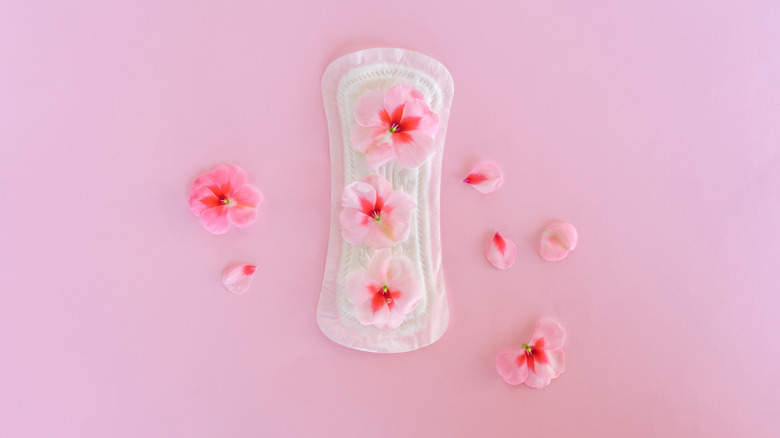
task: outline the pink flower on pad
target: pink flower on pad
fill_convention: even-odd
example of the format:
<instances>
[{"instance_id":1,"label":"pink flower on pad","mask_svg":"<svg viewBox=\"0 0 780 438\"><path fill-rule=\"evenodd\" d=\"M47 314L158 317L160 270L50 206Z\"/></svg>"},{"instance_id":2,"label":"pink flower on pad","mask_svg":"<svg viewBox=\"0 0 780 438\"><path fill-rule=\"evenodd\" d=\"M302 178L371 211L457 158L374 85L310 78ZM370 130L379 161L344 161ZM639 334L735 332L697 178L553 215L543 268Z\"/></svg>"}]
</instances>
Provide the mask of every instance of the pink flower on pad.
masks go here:
<instances>
[{"instance_id":1,"label":"pink flower on pad","mask_svg":"<svg viewBox=\"0 0 780 438\"><path fill-rule=\"evenodd\" d=\"M533 388L541 388L548 385L552 379L557 378L565 369L565 356L562 348L565 341L565 331L557 322L549 318L543 318L537 324L529 344L523 344L523 349L510 350L500 354L496 358L496 369L506 382L512 385L517 385L523 383Z\"/></svg>"},{"instance_id":2,"label":"pink flower on pad","mask_svg":"<svg viewBox=\"0 0 780 438\"><path fill-rule=\"evenodd\" d=\"M431 111L422 93L411 85L403 83L395 86L386 91L380 90L366 92L360 98L355 109L355 116L357 123L352 136L352 147L356 150L364 153L366 166L370 169L375 169L396 157L403 168L416 168L426 161L435 149L434 136L439 126L439 116Z\"/></svg>"},{"instance_id":3,"label":"pink flower on pad","mask_svg":"<svg viewBox=\"0 0 780 438\"><path fill-rule=\"evenodd\" d=\"M407 239L410 232L410 221L412 213L417 206L409 195L400 191L393 191L390 182L378 175L371 175L363 180L354 182L345 188L342 197L342 205L343 209L340 215L340 221L343 238L348 242L354 245L360 245L364 243L374 249L390 247Z\"/></svg>"},{"instance_id":4,"label":"pink flower on pad","mask_svg":"<svg viewBox=\"0 0 780 438\"><path fill-rule=\"evenodd\" d=\"M256 220L258 213L257 209L263 198L261 192L256 188L246 183L246 176L243 170L237 166L223 165L210 172L205 173L199 176L192 185L188 201L190 210L201 219L201 224L209 231L215 234L222 234L228 231L231 224L240 227L248 226Z\"/></svg>"},{"instance_id":5,"label":"pink flower on pad","mask_svg":"<svg viewBox=\"0 0 780 438\"><path fill-rule=\"evenodd\" d=\"M377 250L369 262L367 271L357 271L348 278L346 285L349 301L355 305L355 313L358 320L365 325L374 325L381 329L394 329L401 325L407 316L422 298L422 290L416 278L414 266L411 260L404 256L393 257L390 248Z\"/></svg>"}]
</instances>

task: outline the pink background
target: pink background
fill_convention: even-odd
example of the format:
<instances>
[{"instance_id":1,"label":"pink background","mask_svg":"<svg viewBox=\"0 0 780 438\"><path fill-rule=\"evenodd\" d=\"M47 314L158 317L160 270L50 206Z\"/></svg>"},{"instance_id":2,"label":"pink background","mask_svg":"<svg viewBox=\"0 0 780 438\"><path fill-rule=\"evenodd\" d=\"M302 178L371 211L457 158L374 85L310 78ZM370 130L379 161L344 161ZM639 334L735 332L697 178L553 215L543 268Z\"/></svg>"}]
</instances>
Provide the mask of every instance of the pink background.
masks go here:
<instances>
[{"instance_id":1,"label":"pink background","mask_svg":"<svg viewBox=\"0 0 780 438\"><path fill-rule=\"evenodd\" d=\"M496 436L767 437L780 435L779 349L780 313L780 2L687 1L607 2L394 2L198 2L10 1L0 6L0 436L17 437ZM378 46L404 47L435 57L451 70L456 90L445 150L442 189L443 258L451 312L451 327L435 345L405 355L373 355L343 348L323 337L314 321L328 237L329 169L326 123L320 91L321 74L330 61L351 51ZM205 232L187 208L185 196L193 178L223 162L241 164L266 197L257 224L218 237ZM495 352L528 340L537 317L556 317L567 330L567 370L543 390L507 386L493 369ZM573 223L580 232L580 246L562 263L544 263L534 251L544 225L558 218ZM486 158L502 166L507 178L502 190L485 196L459 182L472 165ZM519 244L517 262L510 271L496 271L483 260L484 244L496 228ZM220 271L233 261L259 264L252 289L242 297L229 294L219 282Z\"/></svg>"}]
</instances>

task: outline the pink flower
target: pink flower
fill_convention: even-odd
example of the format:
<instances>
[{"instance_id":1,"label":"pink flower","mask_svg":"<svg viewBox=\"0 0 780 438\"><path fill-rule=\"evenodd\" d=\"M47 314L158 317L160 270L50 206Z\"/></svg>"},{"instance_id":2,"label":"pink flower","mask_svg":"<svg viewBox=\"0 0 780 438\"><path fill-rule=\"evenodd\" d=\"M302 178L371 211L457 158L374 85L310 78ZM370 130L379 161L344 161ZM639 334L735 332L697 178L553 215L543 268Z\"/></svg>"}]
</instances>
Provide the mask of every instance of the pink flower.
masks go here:
<instances>
[{"instance_id":1,"label":"pink flower","mask_svg":"<svg viewBox=\"0 0 780 438\"><path fill-rule=\"evenodd\" d=\"M188 201L190 209L196 216L200 217L203 227L215 234L222 234L228 231L231 224L240 227L248 226L256 220L258 214L257 207L262 201L262 194L258 189L246 183L246 176L243 170L237 166L223 165L211 172L204 173L196 179L191 188Z\"/></svg>"},{"instance_id":2,"label":"pink flower","mask_svg":"<svg viewBox=\"0 0 780 438\"><path fill-rule=\"evenodd\" d=\"M486 248L486 259L495 267L501 270L505 270L509 268L514 264L516 256L516 246L514 242L501 236L498 231L497 231Z\"/></svg>"},{"instance_id":3,"label":"pink flower","mask_svg":"<svg viewBox=\"0 0 780 438\"><path fill-rule=\"evenodd\" d=\"M229 291L235 294L242 294L248 291L252 278L256 271L257 267L256 265L243 264L230 266L223 271L222 276L222 283Z\"/></svg>"},{"instance_id":4,"label":"pink flower","mask_svg":"<svg viewBox=\"0 0 780 438\"><path fill-rule=\"evenodd\" d=\"M495 164L488 162L484 162L474 167L469 174L463 181L483 193L489 193L497 190L503 183L503 173Z\"/></svg>"},{"instance_id":5,"label":"pink flower","mask_svg":"<svg viewBox=\"0 0 780 438\"><path fill-rule=\"evenodd\" d=\"M496 359L496 369L506 382L512 385L517 385L523 383L533 388L541 388L548 385L553 378L557 378L565 369L565 357L562 348L565 341L565 333L562 327L555 321L549 318L543 318L537 324L531 340L528 344L523 344L523 350L511 350L498 355Z\"/></svg>"},{"instance_id":6,"label":"pink flower","mask_svg":"<svg viewBox=\"0 0 780 438\"><path fill-rule=\"evenodd\" d=\"M567 257L569 252L575 249L578 238L577 231L571 224L560 222L552 224L543 232L540 243L540 256L547 261L559 261Z\"/></svg>"},{"instance_id":7,"label":"pink flower","mask_svg":"<svg viewBox=\"0 0 780 438\"><path fill-rule=\"evenodd\" d=\"M340 215L342 234L345 240L354 245L360 245L364 243L374 249L389 247L408 238L410 231L410 222L412 211L417 207L411 197L405 193L398 191L393 191L389 182L379 175L372 175L361 181L356 181L345 188L342 198L342 205L343 209Z\"/></svg>"},{"instance_id":8,"label":"pink flower","mask_svg":"<svg viewBox=\"0 0 780 438\"><path fill-rule=\"evenodd\" d=\"M374 325L381 329L394 329L401 325L405 318L422 298L422 291L415 275L415 271L412 261L404 256L392 257L391 249L387 248L376 251L369 263L367 271L357 271L349 277L346 283L349 301L355 305L355 313L358 320L365 325Z\"/></svg>"},{"instance_id":9,"label":"pink flower","mask_svg":"<svg viewBox=\"0 0 780 438\"><path fill-rule=\"evenodd\" d=\"M403 168L418 168L435 150L434 138L439 126L439 116L432 112L420 91L408 84L403 83L393 87L386 91L379 90L367 92L361 96L355 109L355 116L358 124L353 131L352 144L354 149L365 154L366 166L370 169L375 169L396 157Z\"/></svg>"}]
</instances>

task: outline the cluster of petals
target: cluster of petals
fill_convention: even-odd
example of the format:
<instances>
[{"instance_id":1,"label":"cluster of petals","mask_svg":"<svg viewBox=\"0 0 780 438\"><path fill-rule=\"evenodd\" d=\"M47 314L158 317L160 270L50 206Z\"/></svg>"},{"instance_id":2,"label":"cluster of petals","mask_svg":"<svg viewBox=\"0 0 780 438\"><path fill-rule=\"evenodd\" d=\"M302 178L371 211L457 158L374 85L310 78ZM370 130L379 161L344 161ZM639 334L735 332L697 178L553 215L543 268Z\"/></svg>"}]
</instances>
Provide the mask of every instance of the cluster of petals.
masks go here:
<instances>
[{"instance_id":1,"label":"cluster of petals","mask_svg":"<svg viewBox=\"0 0 780 438\"><path fill-rule=\"evenodd\" d=\"M464 178L463 182L468 184L480 192L485 193L490 193L499 189L503 183L503 174L500 168L493 163L489 162L483 162L474 167L466 178Z\"/></svg>"},{"instance_id":2,"label":"cluster of petals","mask_svg":"<svg viewBox=\"0 0 780 438\"><path fill-rule=\"evenodd\" d=\"M192 185L188 199L189 208L201 221L202 227L215 234L222 234L228 231L231 225L242 227L250 225L257 219L258 213L257 209L263 198L261 192L253 186L246 183L246 175L241 168L231 165L223 165L210 172L204 173L197 178Z\"/></svg>"},{"instance_id":3,"label":"cluster of petals","mask_svg":"<svg viewBox=\"0 0 780 438\"><path fill-rule=\"evenodd\" d=\"M512 385L518 385L524 383L531 388L541 388L547 386L553 378L557 378L565 369L565 356L562 348L565 341L565 331L557 322L549 318L542 318L537 324L531 340L520 349L511 349L496 356L496 369L506 382Z\"/></svg>"},{"instance_id":4,"label":"cluster of petals","mask_svg":"<svg viewBox=\"0 0 780 438\"><path fill-rule=\"evenodd\" d=\"M410 234L411 222L411 217L416 205L409 195L401 191L393 191L390 183L379 175L371 175L363 180L354 182L345 188L342 197L342 211L340 215L340 222L343 238L348 242L354 245L366 244L373 249L387 248L406 240Z\"/></svg>"},{"instance_id":5,"label":"cluster of petals","mask_svg":"<svg viewBox=\"0 0 780 438\"><path fill-rule=\"evenodd\" d=\"M493 237L488 244L486 248L486 258L496 269L505 270L509 268L514 264L516 256L516 246L513 241L500 235L497 230Z\"/></svg>"},{"instance_id":6,"label":"cluster of petals","mask_svg":"<svg viewBox=\"0 0 780 438\"><path fill-rule=\"evenodd\" d=\"M422 297L422 289L416 278L414 265L408 257L402 256L393 256L391 249L387 248L376 251L369 262L367 270L358 270L347 279L346 286L349 300L355 307L355 313L358 320L365 325L373 325L381 329L393 329L399 327L408 315L420 301Z\"/></svg>"},{"instance_id":7,"label":"cluster of petals","mask_svg":"<svg viewBox=\"0 0 780 438\"><path fill-rule=\"evenodd\" d=\"M387 90L377 90L366 92L360 97L355 109L355 117L357 124L352 133L352 148L365 154L365 164L370 169L375 169L395 158L403 168L417 168L426 161L435 149L434 137L439 127L439 116L431 110L422 92L407 83L401 83Z\"/></svg>"},{"instance_id":8,"label":"cluster of petals","mask_svg":"<svg viewBox=\"0 0 780 438\"><path fill-rule=\"evenodd\" d=\"M565 258L570 251L574 250L577 244L578 235L576 230L571 224L562 222L557 222L548 226L542 234L540 244L540 256L547 261L559 261Z\"/></svg>"}]
</instances>

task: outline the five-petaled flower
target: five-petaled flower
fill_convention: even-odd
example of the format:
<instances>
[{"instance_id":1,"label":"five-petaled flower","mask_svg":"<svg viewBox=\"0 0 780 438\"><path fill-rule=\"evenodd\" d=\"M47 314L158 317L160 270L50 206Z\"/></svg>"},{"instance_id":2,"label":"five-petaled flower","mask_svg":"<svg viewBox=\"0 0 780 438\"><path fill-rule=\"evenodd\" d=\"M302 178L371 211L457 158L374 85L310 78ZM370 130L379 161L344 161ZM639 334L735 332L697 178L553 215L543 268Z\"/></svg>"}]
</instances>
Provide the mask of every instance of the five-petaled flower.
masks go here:
<instances>
[{"instance_id":1,"label":"five-petaled flower","mask_svg":"<svg viewBox=\"0 0 780 438\"><path fill-rule=\"evenodd\" d=\"M558 377L565 369L565 357L562 348L565 341L565 333L562 327L555 321L549 318L543 318L537 324L531 340L528 344L523 344L523 350L511 350L498 355L496 359L496 367L498 372L508 384L517 385L523 383L534 388L541 388L548 385L552 379Z\"/></svg>"},{"instance_id":2,"label":"five-petaled flower","mask_svg":"<svg viewBox=\"0 0 780 438\"><path fill-rule=\"evenodd\" d=\"M231 224L240 227L248 226L255 221L258 214L257 207L262 201L262 194L258 189L246 183L246 176L243 170L237 166L223 165L210 172L205 173L199 176L192 185L188 201L190 210L199 217L204 228L215 234L222 234L228 231Z\"/></svg>"},{"instance_id":3,"label":"five-petaled flower","mask_svg":"<svg viewBox=\"0 0 780 438\"><path fill-rule=\"evenodd\" d=\"M386 91L380 90L366 92L360 98L355 109L355 116L357 123L352 134L352 145L354 149L365 154L365 164L370 169L375 169L396 157L403 168L416 168L426 161L435 149L434 138L439 126L439 116L431 111L422 92L408 84L401 83Z\"/></svg>"},{"instance_id":4,"label":"five-petaled flower","mask_svg":"<svg viewBox=\"0 0 780 438\"><path fill-rule=\"evenodd\" d=\"M371 175L363 180L354 182L345 188L342 197L342 205L343 209L340 215L340 221L343 238L348 242L354 245L360 245L364 243L374 249L390 247L407 239L410 232L410 220L413 210L417 207L409 195L400 191L393 191L390 183L379 175Z\"/></svg>"},{"instance_id":5,"label":"five-petaled flower","mask_svg":"<svg viewBox=\"0 0 780 438\"><path fill-rule=\"evenodd\" d=\"M381 329L394 329L401 325L406 317L422 299L422 290L416 278L414 266L411 260L404 256L392 256L391 248L377 250L369 262L368 270L360 270L354 273L348 278L346 285L349 301L355 305L355 315L360 322L365 325L374 325Z\"/></svg>"}]
</instances>

